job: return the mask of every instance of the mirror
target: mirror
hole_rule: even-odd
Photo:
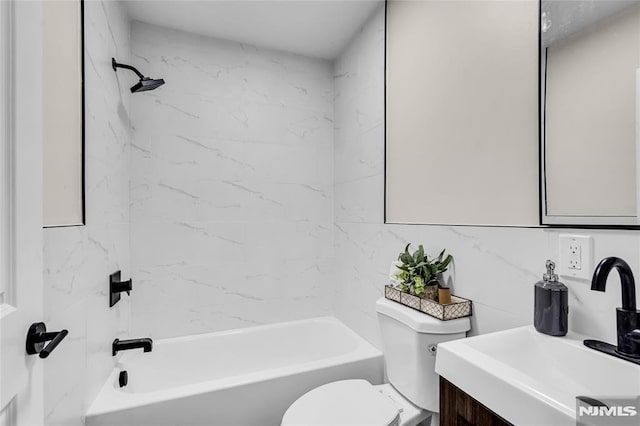
[[[640,85],[640,1],[564,0],[542,0],[540,18],[541,50],[541,134],[543,154],[541,163],[542,195],[542,224],[553,225],[638,226],[638,218],[637,174],[638,156]]]
[[[538,47],[538,3],[533,1],[422,1],[388,0],[386,19],[386,80],[385,223],[509,226],[539,226]]]
[[[83,48],[83,5],[81,0],[43,1],[43,72],[42,79],[43,101],[43,222],[45,227],[83,225],[85,222],[84,211],[84,125]]]

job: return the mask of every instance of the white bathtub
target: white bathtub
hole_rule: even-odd
[[[312,388],[336,380],[355,378],[364,378],[375,384],[383,383],[383,362],[382,353],[332,316],[313,319],[155,341],[152,352],[144,353],[139,349],[125,352],[86,414],[85,423],[89,426],[131,426],[186,425],[219,426],[279,425],[284,412],[293,401]],[[121,370],[128,370],[129,382],[126,387],[119,388],[118,377]]]

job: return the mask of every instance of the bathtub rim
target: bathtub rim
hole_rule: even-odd
[[[333,315],[275,323],[229,330],[175,337],[164,339],[158,339],[157,343],[178,343],[182,341],[205,338],[247,333],[264,329],[283,328],[291,324],[312,323],[330,323],[338,326],[354,338],[356,346],[352,351],[330,357],[323,358],[301,363],[235,376],[211,380],[179,386],[172,388],[146,392],[121,392],[118,388],[118,376],[127,360],[137,354],[126,353],[118,360],[84,415],[83,419],[151,404],[159,403],[181,398],[186,398],[214,390],[219,391],[275,379],[346,364],[379,359],[383,362],[383,353]]]

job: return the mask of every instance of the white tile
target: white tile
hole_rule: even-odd
[[[160,90],[132,98],[131,195],[131,254],[136,290],[132,299],[134,331],[160,337],[199,333],[330,313],[333,283],[325,279],[333,252],[333,80],[331,63],[175,31],[135,22],[132,31],[133,63],[168,81]]]
[[[129,119],[129,79],[122,73],[115,74],[111,68],[110,57],[126,63],[129,55],[129,23],[121,4],[109,1],[99,2],[85,2],[86,45],[85,92],[86,129],[85,162],[87,226],[81,227],[53,228],[44,230],[44,251],[45,319],[49,329],[68,328],[69,335],[44,363],[45,385],[44,400],[47,425],[81,426],[83,414],[93,400],[112,367],[109,345],[117,333],[128,333],[129,322],[129,305],[125,302],[112,310],[108,308],[108,274],[118,269],[129,272],[129,213],[130,157],[128,148],[130,140]]]
[[[84,395],[83,382],[83,371],[85,366],[86,350],[86,330],[85,326],[86,314],[86,305],[81,301],[66,309],[57,309],[54,318],[47,318],[47,331],[59,331],[66,328],[69,333],[50,355],[46,360],[46,366],[44,370],[45,420],[46,424],[66,425],[81,424],[80,417],[82,413],[82,399]]]

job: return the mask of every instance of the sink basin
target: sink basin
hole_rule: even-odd
[[[436,372],[508,421],[516,425],[576,425],[576,396],[606,397],[611,396],[640,396],[640,366],[587,348],[581,342],[589,337],[570,332],[565,337],[553,337],[539,333],[531,326],[522,327],[439,344],[436,361]]]

